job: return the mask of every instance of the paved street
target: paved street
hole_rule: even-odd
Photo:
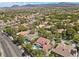
[[[2,45],[2,47],[4,51],[6,57],[21,57],[22,53],[20,50],[21,49],[17,49],[19,48],[14,44],[12,42],[9,37],[8,37],[0,32],[0,41]]]
[[[22,53],[18,47],[14,44],[12,43],[11,39],[4,34],[3,35],[2,31],[5,25],[4,25],[2,21],[0,24],[0,42],[2,46],[2,48],[6,57],[21,57]]]
[[[0,25],[0,41],[3,51],[4,56],[9,57],[22,57],[22,52],[23,54],[22,49],[18,49],[20,48],[14,44],[13,43],[11,40],[11,38],[6,36],[6,35],[2,33],[3,30],[6,25],[4,24],[3,23],[1,20]],[[26,57],[30,56],[30,54],[29,56],[26,52],[25,58]]]

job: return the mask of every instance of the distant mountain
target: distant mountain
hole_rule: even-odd
[[[29,4],[20,6],[18,5],[14,5],[11,7],[42,7],[55,6],[79,6],[79,3],[73,2],[58,2],[60,3],[56,3],[52,4],[54,3],[48,4]]]
[[[21,7],[18,5],[12,5],[14,6],[10,6],[13,7]]]
[[[57,4],[60,6],[79,6],[79,3],[75,2],[61,2]]]

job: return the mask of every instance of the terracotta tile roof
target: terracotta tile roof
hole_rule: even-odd
[[[28,33],[25,31],[24,32],[20,32],[16,34],[18,35],[20,35],[24,36]]]
[[[18,33],[17,34],[17,35],[21,35],[25,36],[29,34],[30,31],[23,31]]]
[[[70,57],[73,56],[71,57],[75,56],[71,54],[72,47],[70,45],[62,44],[64,43],[59,43],[57,47],[53,49],[52,50],[52,51],[65,57]]]
[[[43,51],[48,52],[52,47],[52,45],[50,44],[46,45],[43,46]]]
[[[38,43],[44,48],[42,49],[46,52],[48,52],[51,47],[52,47],[49,40],[45,38],[41,37],[34,43]]]
[[[37,43],[43,44],[51,42],[47,39],[42,37],[41,37],[37,40]]]

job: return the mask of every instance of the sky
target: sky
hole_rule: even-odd
[[[57,2],[0,2],[0,7],[10,7],[14,5],[19,5],[19,6],[23,5],[32,4],[46,4],[55,3]]]

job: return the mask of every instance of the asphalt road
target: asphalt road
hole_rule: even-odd
[[[6,57],[22,57],[22,53],[20,49],[14,44],[12,43],[11,39],[4,34],[3,35],[0,31],[0,41],[4,52]]]

